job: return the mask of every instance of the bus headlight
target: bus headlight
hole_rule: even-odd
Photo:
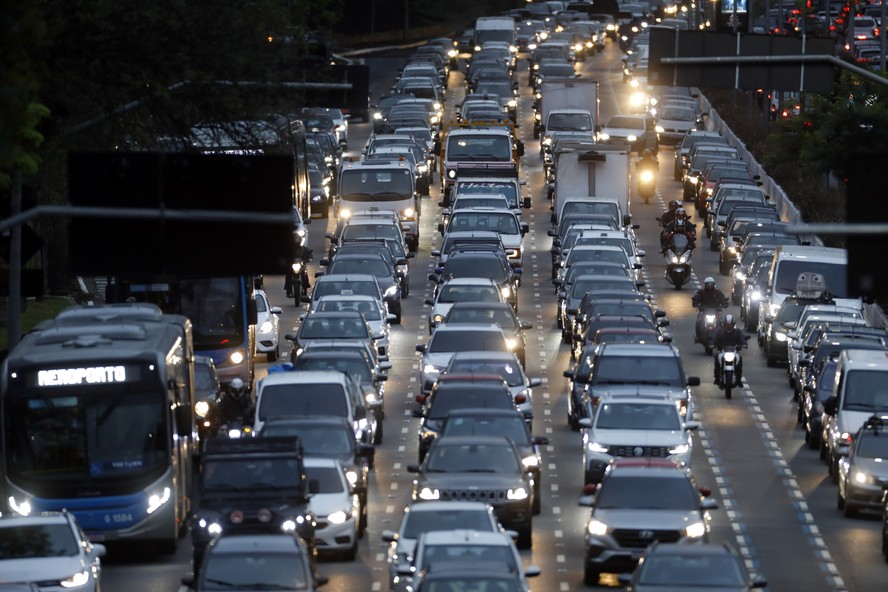
[[[237,350],[230,354],[228,359],[229,363],[234,365],[238,365],[244,362],[245,358],[243,351]]]
[[[452,169],[447,171],[447,177],[450,179],[455,179],[457,174],[455,169]]]
[[[23,516],[27,516],[31,514],[32,509],[31,505],[28,500],[23,500],[20,502],[13,497],[15,496],[9,496],[8,500],[8,504],[12,512],[19,515]]]
[[[152,514],[171,499],[171,489],[166,486],[160,494],[155,493],[148,497],[147,513]]]

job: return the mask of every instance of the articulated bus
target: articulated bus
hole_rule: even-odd
[[[195,353],[213,358],[221,384],[226,384],[236,377],[241,378],[247,386],[252,386],[255,374],[257,309],[255,297],[255,282],[253,276],[238,276],[197,278],[166,278],[147,281],[143,279],[118,277],[113,279],[106,289],[106,302],[122,302],[130,300],[155,304],[165,313],[183,315],[191,320]]]
[[[191,509],[192,462],[197,436],[193,411],[193,352],[190,320],[179,315],[164,315],[159,308],[142,303],[68,308],[55,319],[41,323],[20,342],[3,363],[0,379],[0,413],[2,420],[4,510],[18,516],[48,511],[70,510],[93,541],[110,543],[129,541],[153,544],[160,553],[173,553],[181,536],[185,534]]]

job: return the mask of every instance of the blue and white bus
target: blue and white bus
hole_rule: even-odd
[[[18,516],[65,509],[74,514],[91,540],[109,543],[128,541],[149,543],[162,553],[172,553],[185,532],[191,511],[192,459],[197,438],[193,410],[193,352],[190,320],[179,315],[164,315],[158,307],[139,303],[90,307],[71,307],[27,334],[3,363],[0,387],[0,413],[2,420],[4,510]]]

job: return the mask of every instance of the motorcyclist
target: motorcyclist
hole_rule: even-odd
[[[636,162],[636,169],[640,172],[646,169],[653,171],[659,171],[659,163],[657,158],[652,153],[650,149],[645,149],[642,154],[641,158]]]
[[[661,233],[661,252],[665,254],[666,250],[670,247],[673,235],[678,234],[684,234],[688,239],[688,249],[695,249],[696,229],[694,224],[690,222],[688,215],[683,207],[678,207],[675,212],[674,219],[666,225]]]
[[[659,219],[659,223],[662,228],[664,228],[671,222],[675,219],[675,212],[681,207],[681,203],[677,200],[671,200],[668,205],[668,209]]]
[[[308,263],[312,258],[312,250],[302,245],[295,245],[292,260],[293,264],[297,263],[301,264],[301,270],[297,275],[293,269],[289,270],[285,276],[285,290],[288,298],[294,298],[294,290],[297,286],[294,281],[300,282],[301,292],[304,295],[310,287],[310,284],[306,267]]]
[[[253,404],[250,395],[247,391],[244,381],[240,377],[235,377],[221,393],[218,398],[215,406],[217,419],[219,423],[227,423],[239,418],[246,423],[251,423],[253,414]]]
[[[702,338],[704,317],[703,316],[703,310],[707,308],[714,308],[719,309],[727,307],[729,302],[726,296],[721,291],[717,289],[715,279],[710,276],[705,278],[703,283],[703,287],[692,296],[692,305],[699,310],[696,321],[696,334],[698,338]]]
[[[737,346],[741,347],[745,345],[748,338],[742,329],[736,327],[736,322],[733,314],[727,314],[724,318],[722,325],[716,330],[713,343],[716,351],[714,367],[714,383],[720,386],[720,369],[723,350],[732,349]],[[738,385],[742,378],[742,358],[737,357],[734,370],[734,380]]]

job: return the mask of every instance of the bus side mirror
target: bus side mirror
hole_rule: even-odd
[[[256,325],[258,322],[258,311],[256,302],[254,297],[247,300],[247,316],[248,324],[252,325]]]
[[[179,405],[175,410],[176,433],[181,437],[191,436],[194,423],[193,420],[193,412],[191,407],[187,405]]]

